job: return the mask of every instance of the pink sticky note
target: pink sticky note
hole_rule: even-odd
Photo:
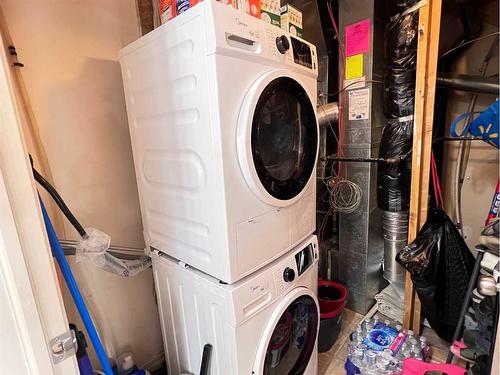
[[[371,26],[370,19],[366,19],[350,25],[345,27],[345,42],[346,56],[350,56],[358,54],[365,53],[369,52],[370,42],[370,30]]]

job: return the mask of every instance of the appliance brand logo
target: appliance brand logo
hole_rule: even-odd
[[[248,24],[244,23],[246,22],[241,21],[241,19],[240,18],[236,18],[236,24],[241,26],[248,27]]]

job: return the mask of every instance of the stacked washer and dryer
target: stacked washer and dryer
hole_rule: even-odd
[[[318,244],[315,235],[315,167],[318,148],[318,131],[315,111],[317,90],[317,58],[314,46],[275,27],[213,0],[206,0],[123,49],[120,57],[145,237],[152,259],[167,365],[169,374],[199,373],[203,347],[209,343],[213,348],[209,363],[211,375],[260,374],[317,374],[316,342],[319,324],[317,285]]]

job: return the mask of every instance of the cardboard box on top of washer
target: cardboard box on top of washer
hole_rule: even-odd
[[[159,10],[161,25],[167,22],[201,2],[203,0],[159,0]],[[244,12],[255,17],[260,18],[261,12],[261,0],[217,0],[234,8]],[[279,16],[279,4],[278,6],[278,18]]]

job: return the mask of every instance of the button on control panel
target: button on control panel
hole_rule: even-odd
[[[285,54],[290,48],[290,43],[288,39],[285,35],[281,35],[276,38],[276,46],[278,50],[281,54]]]
[[[291,282],[295,280],[297,274],[293,258],[282,262],[273,269],[274,282],[276,286],[278,293],[282,293],[289,287]]]
[[[287,266],[283,272],[283,278],[285,282],[290,282],[294,280],[295,278],[295,272],[292,268],[288,267]]]

